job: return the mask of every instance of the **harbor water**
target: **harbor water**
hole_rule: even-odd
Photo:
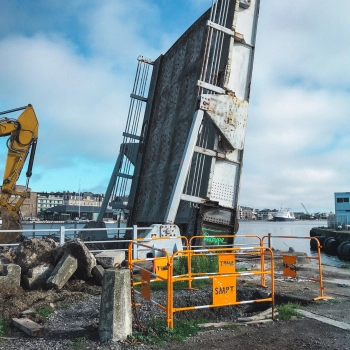
[[[297,251],[312,256],[318,255],[315,251],[310,250],[310,240],[301,238],[310,236],[310,230],[314,227],[327,227],[327,221],[313,221],[276,222],[264,221],[240,221],[239,231],[235,240],[235,245],[259,245],[259,239],[239,237],[242,235],[256,235],[260,237],[267,236],[269,233],[273,236],[293,236],[300,237],[300,239],[282,238],[271,238],[271,247],[275,249],[286,251],[291,247]],[[46,232],[40,232],[40,235],[50,235],[49,229],[60,229],[61,225],[68,229],[82,229],[86,223],[78,223],[31,223],[22,225],[24,230],[49,230]],[[336,266],[341,266],[345,263],[334,256],[327,255],[322,252],[322,263],[327,265]],[[106,225],[108,237],[113,238],[117,233],[118,223],[108,223]],[[24,236],[33,237],[33,231],[24,232]],[[124,232],[120,230],[120,237],[123,237]],[[126,227],[123,222],[120,227]],[[267,238],[264,243],[267,244]]]
[[[78,233],[80,229],[84,229],[85,223],[73,222],[55,223],[37,222],[32,223],[27,223],[29,224],[22,223],[23,230],[27,231],[22,234],[27,237],[32,237],[40,235],[41,236],[51,235],[53,230],[59,230],[63,225],[67,229],[74,229],[78,231],[69,232],[70,235],[74,235],[74,233]],[[123,230],[115,230],[118,228],[118,224],[115,222],[111,223],[106,223],[106,228],[108,237],[112,238],[119,233],[120,238],[124,237],[125,231]],[[126,227],[125,223],[121,223],[119,227]]]
[[[314,227],[327,227],[327,221],[311,220],[309,221],[279,222],[267,221],[240,221],[239,230],[235,242],[236,245],[245,244],[254,245],[259,243],[258,239],[239,237],[242,235],[256,235],[260,237],[267,236],[270,232],[271,236],[280,236],[281,238],[271,238],[271,247],[277,250],[288,251],[289,247],[291,247],[297,252],[305,253],[310,256],[316,256],[317,252],[310,250],[310,240],[301,238],[310,236],[310,230]],[[337,258],[337,256],[331,256],[321,252],[322,264],[333,266],[341,266],[345,263]],[[290,238],[284,238],[287,236],[295,236],[300,239]],[[267,239],[264,242],[265,245],[269,244]]]

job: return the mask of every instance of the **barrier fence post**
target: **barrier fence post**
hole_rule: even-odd
[[[136,245],[135,243],[132,247],[132,254],[133,260],[136,260],[138,256],[138,251],[137,253],[138,247],[137,243]],[[133,225],[132,238],[132,240],[136,240],[137,238],[137,225]]]
[[[271,233],[268,233],[268,246],[271,250]]]
[[[269,239],[273,237],[276,238],[280,238],[287,239],[285,238],[297,239],[301,239],[316,240],[317,244],[317,258],[316,258],[312,256],[306,256],[306,258],[311,259],[316,259],[318,262],[318,268],[319,278],[317,279],[313,277],[302,277],[298,276],[295,272],[295,274],[294,278],[304,278],[308,280],[314,281],[319,283],[320,287],[320,296],[312,299],[314,300],[331,299],[333,298],[329,296],[325,296],[324,293],[325,288],[323,285],[322,269],[320,245],[318,240],[314,237],[304,236],[306,237],[288,236],[272,236],[269,232],[268,236],[266,236],[262,237],[262,241],[264,242],[265,238]],[[290,263],[286,262],[287,265],[292,264],[289,266],[293,266],[293,263]],[[282,275],[291,277],[290,275],[286,275],[283,271]]]
[[[65,241],[65,228],[66,227],[62,226],[60,228],[60,245],[63,245]]]

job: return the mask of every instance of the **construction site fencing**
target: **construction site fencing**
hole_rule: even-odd
[[[233,245],[226,244],[226,240],[230,240],[234,242],[234,239],[238,237],[252,239],[257,239],[259,245],[263,247],[263,242],[260,236],[256,235],[216,235],[214,236],[206,234],[202,236],[193,236],[189,241],[189,249],[194,249],[213,248],[220,245],[220,248],[228,247],[232,247]],[[265,274],[261,274],[261,286],[266,287]],[[260,258],[260,263],[262,267],[264,264],[264,254],[259,254]],[[234,246],[238,247],[251,246],[251,244],[240,244],[238,245],[234,243]],[[246,255],[251,256],[256,254],[247,251]],[[194,243],[201,240],[202,244],[194,244]],[[191,266],[191,260],[187,263]]]
[[[312,299],[315,300],[332,299],[332,297],[324,295],[325,288],[323,284],[322,272],[321,253],[321,247],[319,242],[317,238],[308,236],[301,237],[295,236],[275,236],[270,234],[261,238],[263,243],[267,238],[269,241],[269,246],[271,243],[271,238],[286,239],[301,239],[312,240],[316,241],[317,251],[317,256],[301,255],[299,256],[295,254],[289,253],[277,254],[275,253],[274,257],[282,257],[283,265],[283,272],[279,274],[281,276],[298,279],[307,280],[319,283],[320,289],[320,295]],[[318,278],[311,277],[299,276],[297,272],[297,258],[303,259],[316,260],[318,265]]]
[[[151,241],[156,240],[174,239],[172,238],[155,238],[147,240],[138,239],[129,243],[128,252],[128,263],[130,269],[138,268],[141,272],[141,281],[133,282],[134,286],[141,285],[141,291],[136,291],[139,295],[165,311],[166,315],[166,324],[168,328],[173,328],[174,324],[174,314],[177,312],[237,305],[244,304],[267,302],[272,303],[272,320],[274,317],[274,264],[271,264],[271,270],[260,269],[241,272],[236,271],[236,256],[249,254],[260,255],[268,254],[272,262],[274,258],[272,250],[262,245],[245,247],[220,247],[196,249],[190,249],[190,243],[184,243],[184,250],[175,252],[171,255],[163,249],[155,248]],[[212,303],[205,305],[189,305],[185,307],[178,307],[174,305],[174,283],[185,282],[184,288],[194,290],[193,286],[193,282],[199,280],[207,280],[211,282],[212,294]],[[255,275],[270,275],[271,287],[271,291],[268,297],[262,299],[237,301],[237,278],[245,276],[253,276]],[[210,257],[216,257],[217,261],[217,271],[212,272],[202,271],[192,272],[193,261],[201,256]],[[159,281],[166,282],[166,290],[167,296],[165,304],[153,299],[151,293],[151,284]],[[135,246],[151,249],[161,255],[142,259],[134,259],[133,247]],[[183,273],[176,275],[174,270],[176,263],[181,260],[187,262],[187,269]],[[142,264],[146,262],[151,262],[152,269]],[[184,240],[187,241],[186,237],[176,237]],[[198,236],[195,238],[200,238],[203,236]]]

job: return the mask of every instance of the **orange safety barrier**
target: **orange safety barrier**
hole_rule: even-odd
[[[128,268],[138,268],[141,272],[141,282],[134,282],[134,286],[141,285],[141,291],[139,292],[135,290],[135,293],[138,294],[145,299],[151,301],[155,305],[164,311],[165,311],[167,316],[169,312],[169,298],[167,298],[167,304],[163,305],[155,300],[152,299],[151,294],[151,283],[162,281],[167,282],[167,293],[169,296],[170,284],[171,286],[170,271],[170,258],[169,254],[166,250],[145,244],[149,242],[163,240],[172,240],[172,237],[160,237],[147,239],[139,238],[131,241],[128,246]],[[133,257],[133,247],[134,245],[160,252],[165,256],[149,258],[135,259]],[[137,264],[143,263],[148,261],[152,262],[153,266],[152,271],[147,270],[147,269]],[[181,236],[174,237],[179,238],[184,240],[186,249],[188,249],[188,241],[187,237]]]
[[[324,295],[324,290],[326,289],[323,285],[322,273],[321,254],[321,247],[319,242],[317,238],[313,237],[306,236],[302,237],[294,236],[274,236],[270,235],[262,237],[262,243],[267,237],[268,239],[272,238],[295,239],[306,239],[310,240],[312,239],[316,241],[317,245],[317,256],[301,256],[302,258],[306,258],[312,260],[318,260],[319,279],[308,277],[302,277],[297,274],[297,269],[296,264],[297,256],[288,254],[274,255],[277,256],[282,256],[283,262],[283,271],[282,276],[290,277],[300,279],[304,279],[316,282],[318,282],[320,286],[320,295],[312,299],[315,300],[332,299],[332,297]]]
[[[235,268],[235,256],[243,254],[258,254],[263,255],[269,251],[272,262],[274,258],[273,253],[270,248],[262,246],[255,246],[253,247],[231,247],[215,248],[191,250],[175,252],[170,259],[170,268],[172,269],[174,265],[174,261],[180,253],[183,256],[188,255],[188,262],[194,257],[204,255],[218,256],[219,270],[217,273],[193,273],[188,266],[188,275],[174,276],[170,272],[170,278],[172,282],[185,281],[191,282],[195,280],[204,279],[208,279],[212,280],[212,304],[182,307],[174,307],[173,302],[173,283],[171,283],[169,298],[170,303],[167,324],[168,328],[173,328],[173,314],[176,312],[208,308],[212,308],[252,303],[265,302],[272,302],[272,319],[274,319],[274,264],[271,264],[271,270],[267,271],[260,270],[245,272],[237,272]],[[271,275],[271,295],[267,298],[255,300],[237,301],[236,296],[237,286],[236,282],[237,278],[242,276],[263,275]]]
[[[227,306],[261,302],[272,302],[272,319],[274,319],[274,264],[271,264],[271,269],[268,271],[259,270],[246,272],[237,272],[235,266],[235,260],[237,255],[246,254],[264,255],[267,251],[269,253],[273,262],[273,253],[271,249],[263,246],[241,247],[220,247],[192,250],[187,242],[184,246],[188,249],[176,252],[171,256],[163,249],[155,248],[145,243],[143,239],[138,239],[129,243],[128,252],[128,260],[129,268],[138,267],[141,271],[141,282],[135,282],[134,285],[141,285],[141,292],[134,291],[166,312],[166,324],[168,328],[173,328],[174,324],[174,312]],[[189,306],[180,308],[174,306],[174,283],[182,281],[187,281],[190,287],[193,281],[200,279],[208,279],[212,281],[212,305]],[[241,301],[237,301],[236,290],[237,292],[237,278],[252,275],[271,275],[271,295],[267,298],[255,300]],[[218,271],[215,273],[193,273],[191,270],[191,258],[203,255],[218,256]],[[163,281],[167,282],[167,299],[165,306],[152,299],[150,284],[158,281]],[[133,259],[132,249],[135,244],[139,246],[157,251],[164,255],[160,257],[139,259]],[[185,257],[188,264],[187,269],[188,273],[177,276],[173,276],[174,261],[180,257]],[[137,264],[146,261],[153,261],[154,263],[152,272]],[[171,239],[173,238],[161,238],[147,239],[148,242],[154,240]],[[176,237],[186,239],[185,237]]]
[[[237,237],[251,238],[255,238],[259,241],[259,245],[263,247],[263,242],[260,236],[256,235],[204,235],[202,236],[194,236],[190,238],[189,243],[189,249],[192,249],[200,247],[203,248],[204,246],[195,246],[193,245],[193,241],[197,239],[201,239],[206,243],[205,245],[206,248],[210,247],[212,248],[216,246],[224,247],[227,246],[232,247],[232,245],[227,245],[224,241],[226,238],[233,239]],[[261,274],[261,286],[265,288],[266,288],[265,278],[265,274]],[[260,262],[262,266],[264,263],[264,254],[260,254]],[[191,268],[191,261],[188,261],[189,269],[189,271],[191,271],[190,266]],[[189,288],[191,288],[191,281],[189,281]],[[249,252],[246,254],[251,255]],[[235,245],[238,246],[240,245]]]

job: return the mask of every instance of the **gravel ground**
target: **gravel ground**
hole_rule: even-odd
[[[99,349],[103,350],[112,349],[116,350],[127,349],[153,350],[158,349],[176,350],[191,349],[225,349],[229,348],[246,349],[289,349],[296,350],[305,349],[312,350],[317,349],[350,350],[350,332],[310,319],[304,318],[287,321],[272,322],[267,324],[238,327],[211,329],[200,332],[197,336],[189,338],[182,342],[164,343],[158,346],[150,345],[139,345],[135,346],[117,342],[100,343],[98,339],[98,333],[95,325],[98,321],[100,299],[98,295],[87,300],[75,302],[65,309],[58,310],[50,316],[45,325],[45,334],[37,338],[32,338],[19,331],[13,330],[12,335],[13,339],[3,339],[0,343],[0,349],[32,350],[63,349],[81,350],[86,349]],[[350,310],[350,301],[344,301],[336,305],[338,309]],[[320,308],[331,313],[335,306],[331,304],[323,304]],[[223,320],[229,317],[216,317]]]
[[[292,321],[274,322],[262,325],[236,326],[226,329],[222,328],[205,330],[183,342],[168,342],[158,346],[150,345],[139,345],[135,346],[117,342],[100,343],[98,335],[98,323],[100,303],[100,289],[78,281],[74,281],[57,294],[51,291],[38,292],[34,295],[27,293],[17,293],[20,301],[24,303],[25,297],[31,296],[30,300],[38,305],[44,306],[48,303],[55,305],[56,311],[50,315],[45,324],[45,332],[42,336],[35,338],[30,337],[18,329],[11,327],[11,336],[0,340],[0,349],[32,350],[61,349],[79,350],[84,349],[168,349],[225,349],[229,348],[246,349],[311,349],[339,349],[343,350],[350,349],[350,332],[310,319],[304,318]],[[349,323],[348,312],[343,312],[350,309],[350,286],[334,284],[326,284],[326,293],[336,298],[335,303],[318,303],[316,310],[314,305],[308,306],[303,305],[303,309],[310,311]],[[232,307],[200,310],[176,314],[175,321],[179,319],[206,319],[212,322],[227,321],[233,321],[238,317],[252,314],[255,310],[249,305]],[[285,301],[292,300],[309,300],[318,295],[318,284],[313,282],[282,280],[276,280],[276,299]],[[196,292],[186,290],[175,292],[175,302],[176,306],[209,304],[211,299],[211,289],[202,289]],[[255,298],[259,279],[253,276],[243,280],[237,290],[237,294],[239,301]],[[136,300],[141,303],[139,310],[139,315],[143,324],[156,317],[160,317],[164,320],[164,312],[147,301]],[[325,269],[324,274],[337,278],[349,279],[350,271]],[[16,305],[16,297],[3,296],[2,306],[5,310],[7,305]],[[161,291],[154,291],[151,296],[160,303],[164,303],[165,293]],[[92,297],[90,293],[96,294]]]
[[[131,347],[131,345],[117,342],[100,343],[98,335],[98,327],[100,303],[100,295],[90,297],[88,300],[76,301],[64,308],[59,309],[50,315],[45,324],[45,331],[42,336],[34,338],[30,337],[18,329],[11,327],[11,338],[7,339],[3,339],[0,343],[0,349],[24,349],[28,350],[33,349],[43,350],[50,349],[123,349]],[[187,312],[181,312],[176,314],[176,320],[183,319],[207,319],[213,322],[224,321],[231,321],[252,311],[251,306],[242,306],[199,310]],[[174,301],[176,306],[195,305],[209,304],[212,296],[210,288],[197,291],[190,291],[184,290],[176,293],[176,297]],[[137,303],[140,303],[139,312],[139,317],[142,324],[146,324],[154,318],[160,318],[165,321],[165,313],[150,302],[137,298]],[[240,298],[252,298],[256,292],[254,288],[244,288],[236,291]],[[165,303],[165,293],[162,291],[156,291],[152,293],[153,298],[161,303]],[[132,346],[134,349],[139,347]]]

